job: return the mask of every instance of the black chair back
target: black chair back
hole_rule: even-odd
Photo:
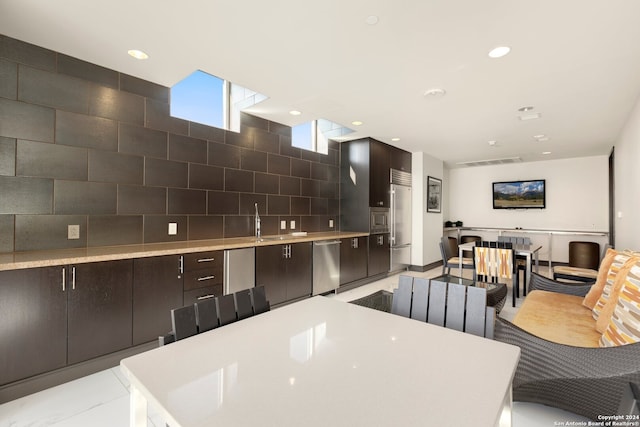
[[[211,297],[195,302],[196,311],[196,315],[198,326],[199,333],[217,328],[219,326],[218,313],[215,298]]]
[[[270,304],[266,297],[265,287],[262,285],[250,288],[250,293],[253,310],[255,315],[260,314],[266,312],[270,310]]]
[[[234,295],[235,301],[235,308],[238,320],[240,320],[253,316],[254,313],[253,310],[250,293],[249,289],[237,291]]]
[[[235,299],[233,294],[226,295],[215,297],[216,301],[220,327],[221,326],[225,326],[238,320],[237,319],[235,304]]]
[[[196,313],[194,304],[187,306],[171,310],[171,316],[173,332],[176,341],[198,334],[198,330],[196,320]]]

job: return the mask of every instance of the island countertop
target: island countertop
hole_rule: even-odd
[[[85,248],[47,250],[40,251],[16,252],[0,254],[0,271],[96,262],[150,257],[168,255],[175,255],[220,250],[306,242],[357,237],[370,235],[365,232],[323,232],[309,233],[303,236],[295,236],[288,234],[264,236],[259,240],[254,236],[172,242]]]

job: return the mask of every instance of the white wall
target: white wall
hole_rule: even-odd
[[[443,179],[444,170],[442,161],[421,152],[412,153],[412,191],[413,195],[412,204],[412,248],[411,263],[415,266],[423,266],[441,260],[438,244],[442,235],[443,223],[443,213],[427,213],[426,208],[426,181],[428,176]],[[443,181],[443,212],[447,197],[446,188]]]
[[[615,164],[614,168],[615,174],[615,247],[622,249],[640,250],[640,126],[640,99],[639,99],[615,145]],[[621,212],[622,218],[618,217]]]
[[[463,221],[464,226],[475,227],[484,227],[538,229],[608,232],[608,156],[588,157],[458,169],[448,170],[449,208],[444,220]],[[492,182],[518,180],[546,179],[546,209],[521,209],[507,210],[493,209],[492,200]],[[602,245],[608,243],[608,238],[604,236],[554,236],[550,242],[548,235],[522,234],[532,238],[534,243],[543,246],[539,253],[541,261],[551,258],[555,261],[564,262],[568,261],[568,242],[572,240],[584,240],[595,241]],[[484,239],[492,240],[497,238],[497,233],[474,232]],[[519,235],[511,231],[510,235]]]

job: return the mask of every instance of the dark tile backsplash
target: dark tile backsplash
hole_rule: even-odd
[[[254,204],[258,202],[263,235],[290,233],[290,221],[295,221],[295,230],[328,231],[329,218],[337,222],[339,211],[339,146],[331,142],[328,156],[291,147],[291,127],[255,116],[241,113],[241,132],[237,133],[170,116],[170,88],[0,35],[0,233],[0,252],[74,248],[249,236],[254,234]],[[67,239],[68,225],[80,225],[80,239]],[[168,235],[169,222],[177,223],[177,235]],[[280,230],[280,221],[286,221],[287,230]]]

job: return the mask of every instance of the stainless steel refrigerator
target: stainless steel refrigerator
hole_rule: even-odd
[[[411,183],[411,174],[400,170],[391,169],[390,208],[390,221],[391,225],[390,234],[390,242],[391,246],[390,253],[390,271],[397,271],[406,269],[411,263],[411,246],[412,232],[411,221],[412,215],[411,208],[412,204]]]

